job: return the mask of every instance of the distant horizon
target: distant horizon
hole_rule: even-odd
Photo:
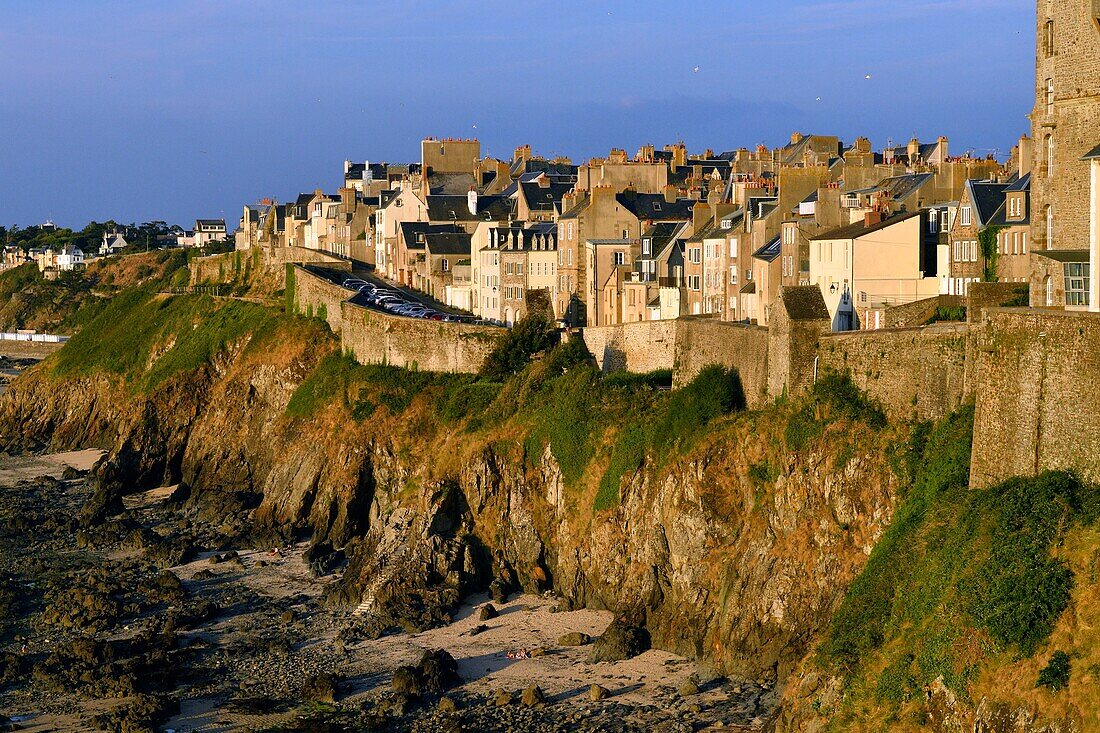
[[[332,193],[340,186],[343,160],[414,162],[423,137],[478,137],[483,155],[508,160],[516,147],[529,143],[536,155],[570,157],[579,164],[611,150],[684,142],[692,153],[784,145],[792,132],[838,136],[847,143],[866,135],[876,148],[947,135],[951,153],[1004,158],[1030,126],[1027,118],[1034,101],[1034,3],[1029,0],[932,0],[894,6],[867,0],[791,1],[730,11],[720,0],[704,0],[671,16],[656,0],[562,3],[560,9],[520,7],[501,1],[445,3],[414,0],[401,9],[379,3],[253,2],[249,0],[133,3],[108,0],[90,8],[74,0],[47,0],[34,7],[0,12],[0,60],[11,73],[0,77],[0,122],[8,132],[0,142],[0,225],[32,226],[48,220],[77,230],[93,220],[126,223],[159,220],[189,228],[197,218],[223,218],[234,228],[242,206],[270,196],[284,202],[318,187]]]

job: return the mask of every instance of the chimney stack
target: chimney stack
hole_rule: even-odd
[[[864,227],[871,227],[881,223],[883,219],[882,211],[876,210],[865,213],[864,222]]]

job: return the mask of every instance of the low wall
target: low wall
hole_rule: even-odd
[[[1010,306],[1022,307],[1027,305],[1029,294],[1029,286],[1025,283],[992,283],[978,282],[969,284],[968,309],[968,323],[977,324],[983,322],[984,312],[989,309]]]
[[[582,329],[581,336],[603,372],[627,371],[635,373],[647,373],[660,370],[671,370],[675,367],[677,321],[666,320],[662,321],[646,321],[613,326],[591,327]]]
[[[306,266],[292,265],[293,281],[287,285],[297,313],[325,319],[333,332],[340,336],[342,348],[361,363],[382,363],[428,371],[467,373],[477,373],[495,345],[497,338],[506,331],[500,328],[441,322],[394,316],[351,303],[347,299],[352,293]]]
[[[0,340],[0,357],[24,359],[42,359],[58,351],[64,346],[64,342],[23,341],[9,340]]]
[[[910,328],[923,326],[929,322],[940,308],[965,308],[967,304],[967,298],[956,295],[941,295],[887,308],[884,313],[885,322],[884,328],[889,329]]]
[[[1100,482],[1100,390],[1096,389],[1100,372],[1100,314],[1018,308],[989,310],[977,337],[975,378],[976,408],[971,484],[976,487],[988,486],[1017,475],[1030,476],[1046,470],[1064,469],[1075,470],[1087,481]]]
[[[674,386],[680,386],[688,382],[707,366],[718,365],[738,370],[749,406],[755,408],[766,402],[768,395],[768,329],[764,328],[709,319],[688,319],[678,321],[674,375]]]
[[[342,306],[343,326],[341,337],[342,347],[361,363],[383,363],[427,371],[465,373],[478,373],[503,330],[499,328],[430,321],[392,316],[345,301]]]
[[[849,373],[854,383],[882,405],[893,419],[940,419],[960,406],[967,399],[966,362],[969,327],[961,324],[951,325],[944,324],[912,329],[884,330],[823,335],[818,342],[818,371],[832,370]]]

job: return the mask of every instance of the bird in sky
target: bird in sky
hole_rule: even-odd
[[[695,73],[699,73],[701,69],[701,67],[700,66],[696,66],[693,68],[693,72]]]

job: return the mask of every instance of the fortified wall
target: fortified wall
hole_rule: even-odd
[[[988,309],[982,326],[977,331],[975,379],[975,424],[971,484],[976,487],[988,486],[1015,475],[1034,475],[1045,470],[1074,469],[1087,481],[1100,482],[1100,389],[1096,388],[1100,374],[1100,314],[1032,309]]]
[[[340,336],[342,349],[363,364],[386,364],[430,371],[461,373],[478,373],[503,330],[499,328],[440,322],[393,316],[348,301],[349,291],[303,265],[290,265],[287,276],[287,299],[296,312],[324,319],[335,334]]]
[[[750,408],[786,394],[809,390],[819,375],[831,370],[850,374],[854,382],[882,405],[886,412],[894,419],[930,419],[942,417],[961,405],[968,395],[966,372],[969,327],[965,324],[947,324],[887,331],[867,331],[844,334],[830,334],[830,319],[817,287],[782,288],[768,329],[695,317],[659,322],[644,322],[584,329],[584,340],[604,372],[623,370],[638,372],[672,369],[674,386],[685,384],[707,366],[715,364],[738,369]]]
[[[248,250],[241,250],[199,258],[190,262],[191,286],[212,283],[224,283],[247,279],[251,271],[262,270],[265,275],[275,279],[271,286],[276,290],[285,288],[286,267],[290,264],[317,264],[333,270],[352,271],[350,262],[319,251],[301,247],[254,247]]]

